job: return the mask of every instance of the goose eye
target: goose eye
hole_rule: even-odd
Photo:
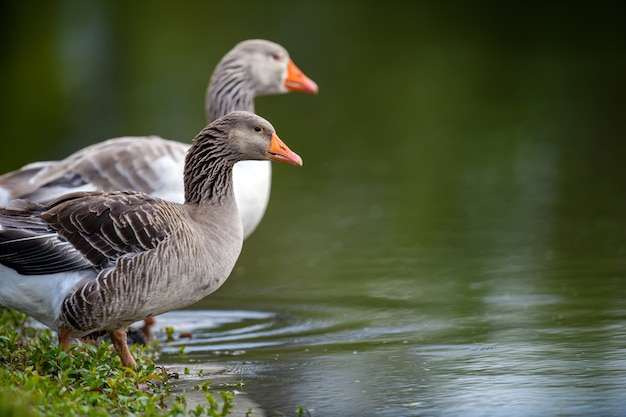
[[[275,61],[279,61],[281,60],[281,56],[278,54],[272,54],[271,56]]]
[[[257,132],[261,132],[263,130],[262,128],[257,126],[254,130]]]

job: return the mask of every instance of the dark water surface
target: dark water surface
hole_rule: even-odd
[[[210,380],[236,391],[242,416],[250,406],[256,415],[292,415],[299,404],[318,416],[626,416],[626,160],[624,15],[619,3],[582,6],[554,4],[412,5],[358,2],[305,4],[284,1],[240,8],[203,2],[189,2],[174,9],[150,2],[61,2],[33,11],[26,5],[4,5],[5,93],[0,132],[6,150],[0,157],[2,172],[38,159],[59,158],[86,144],[121,135],[155,134],[188,142],[203,126],[204,89],[215,62],[236,42],[251,37],[269,38],[285,45],[300,68],[320,84],[319,96],[292,95],[258,99],[257,112],[273,121],[282,139],[305,159],[303,168],[275,165],[272,200],[264,221],[247,243],[233,275],[219,291],[191,309],[159,316],[159,325],[192,332],[193,338],[166,343],[160,361],[182,374],[175,389],[193,394],[193,386]]]
[[[623,415],[626,411],[626,345],[624,279],[626,273],[623,198],[618,192],[608,194],[604,201],[581,202],[570,212],[555,214],[555,191],[559,178],[536,178],[538,188],[524,189],[535,173],[521,172],[509,199],[485,190],[503,180],[494,176],[464,184],[459,191],[469,199],[462,205],[444,201],[436,212],[424,213],[426,205],[411,205],[392,200],[411,190],[411,183],[390,182],[379,205],[367,203],[375,190],[357,186],[346,199],[326,197],[297,204],[288,209],[311,217],[298,230],[284,229],[281,215],[264,223],[263,228],[281,230],[279,237],[261,232],[246,244],[242,261],[225,287],[197,308],[241,308],[241,311],[187,311],[188,316],[170,318],[173,326],[195,320],[193,341],[182,340],[165,349],[164,363],[220,364],[224,374],[246,383],[242,391],[263,409],[289,411],[295,403],[314,409],[313,415],[372,415],[395,416],[449,415],[502,416],[554,415]],[[520,164],[530,170],[542,161],[536,153],[524,151]],[[177,356],[179,344],[187,344],[185,359]],[[347,215],[360,201],[365,209]],[[325,208],[332,199],[333,211]]]

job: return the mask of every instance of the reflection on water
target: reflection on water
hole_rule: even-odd
[[[485,295],[485,284],[470,285],[459,298],[452,295],[449,303],[436,298],[406,302],[403,296],[393,304],[351,303],[342,307],[333,301],[334,309],[326,314],[324,303],[319,304],[320,312],[311,314],[310,307],[290,315],[252,311],[187,311],[161,315],[158,323],[194,333],[192,341],[181,339],[164,347],[163,362],[170,365],[219,366],[219,371],[204,377],[209,380],[244,381],[240,398],[257,403],[260,412],[287,411],[299,404],[312,408],[313,415],[356,415],[407,416],[440,415],[503,416],[552,415],[622,415],[626,410],[626,395],[623,389],[626,383],[626,334],[622,322],[626,309],[606,308],[602,299],[574,302],[575,308],[571,309],[572,298],[562,292],[550,294],[516,294],[509,288],[502,290],[495,285],[492,292]],[[182,358],[176,353],[181,344],[189,345],[188,354]],[[426,295],[437,283],[424,283]]]

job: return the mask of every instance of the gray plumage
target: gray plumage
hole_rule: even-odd
[[[101,190],[108,191],[129,189],[143,192],[171,201],[182,203],[184,199],[182,175],[185,155],[189,148],[188,144],[153,136],[145,137],[126,137],[111,139],[82,149],[60,161],[38,162],[27,165],[21,169],[0,176],[0,206],[6,205],[12,199],[21,198],[45,204],[61,195],[75,191],[88,191]],[[254,98],[261,95],[280,94],[295,91],[317,93],[317,85],[300,71],[293,63],[287,51],[282,46],[270,41],[254,39],[241,42],[224,56],[213,72],[206,94],[206,111],[208,123],[235,110],[254,112]],[[245,237],[249,236],[256,228],[264,215],[269,199],[271,184],[271,167],[268,161],[245,161],[237,164],[234,170],[235,197],[238,204]]]
[[[232,169],[235,163],[243,159],[262,160],[272,159],[301,165],[301,159],[279,141],[270,123],[260,117],[246,112],[234,112],[208,125],[196,138],[186,158],[184,177],[186,202],[182,204],[167,201],[134,191],[97,192],[78,192],[64,195],[45,206],[25,201],[16,201],[8,208],[0,210],[0,303],[30,315],[59,332],[59,337],[65,347],[69,346],[69,337],[82,337],[92,332],[105,331],[110,333],[125,365],[135,366],[126,346],[124,330],[133,322],[195,303],[221,286],[233,268],[241,250],[243,234],[233,190]],[[32,260],[41,257],[41,263]]]

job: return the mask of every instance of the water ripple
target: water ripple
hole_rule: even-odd
[[[309,319],[302,321],[274,313],[266,312],[250,311],[183,310],[170,312],[158,317],[156,337],[163,341],[167,340],[166,328],[170,327],[174,329],[173,339],[164,343],[162,350],[165,353],[177,352],[183,344],[186,352],[207,352],[240,350],[297,343],[303,338],[315,334],[332,332],[335,324],[330,321]]]

